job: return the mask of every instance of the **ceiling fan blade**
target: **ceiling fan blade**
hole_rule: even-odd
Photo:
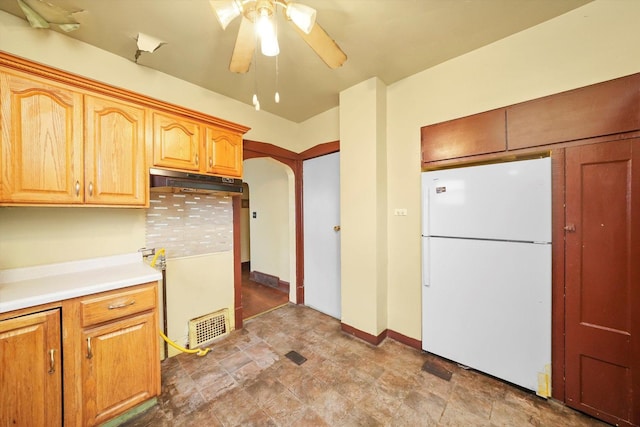
[[[249,70],[254,52],[256,43],[254,28],[254,24],[248,19],[243,16],[236,41],[229,68],[231,72],[240,73],[245,73]]]
[[[309,34],[305,33],[292,23],[292,25],[298,33],[318,55],[330,68],[335,69],[341,66],[346,61],[347,57],[337,44],[324,30],[320,25],[316,22]]]

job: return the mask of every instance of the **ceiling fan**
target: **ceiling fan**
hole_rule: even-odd
[[[331,69],[339,68],[347,59],[346,55],[329,35],[315,22],[316,12],[313,8],[296,2],[284,0],[209,0],[223,29],[237,17],[242,16],[241,23],[229,67],[230,71],[238,73],[246,73],[250,67],[256,44],[257,36],[260,40],[262,53],[267,56],[274,56],[280,53],[274,23],[277,7],[281,6],[287,19],[306,42]]]

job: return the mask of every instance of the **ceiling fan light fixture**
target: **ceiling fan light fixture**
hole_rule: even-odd
[[[287,18],[291,20],[298,28],[306,34],[309,34],[315,24],[316,16],[316,10],[308,6],[301,4],[291,2],[287,4],[286,13]]]
[[[242,5],[238,0],[210,0],[210,3],[221,26],[224,31],[231,21],[242,14],[243,10]]]
[[[256,22],[256,30],[260,38],[261,44],[261,51],[264,56],[277,56],[279,53],[279,46],[272,15],[270,15],[266,10],[262,10]]]

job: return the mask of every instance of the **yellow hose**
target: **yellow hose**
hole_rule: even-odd
[[[165,341],[170,345],[176,349],[182,352],[193,354],[195,353],[196,355],[201,357],[206,355],[211,349],[210,348],[198,349],[188,349],[181,346],[171,340],[161,331],[159,331],[160,334]]]
[[[168,338],[161,330],[159,332],[164,341],[179,351],[191,354],[195,354],[198,356],[204,356],[211,350],[210,348],[200,349],[188,349],[181,346],[176,343]],[[157,250],[150,264],[154,268],[158,257],[161,255],[165,255],[165,248],[160,248],[162,249]]]
[[[165,250],[166,249],[162,248],[158,250],[157,250],[150,264],[153,267],[155,267],[155,264],[160,254],[165,255]]]

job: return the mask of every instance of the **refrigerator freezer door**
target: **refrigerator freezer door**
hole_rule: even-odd
[[[538,390],[538,373],[545,373],[545,366],[551,362],[551,245],[441,238],[430,239],[430,260],[424,259],[430,284],[422,287],[423,303],[423,349],[531,390]]]
[[[423,173],[422,179],[423,193],[423,235],[488,239],[546,242],[551,242],[551,158],[546,158],[459,168]]]

